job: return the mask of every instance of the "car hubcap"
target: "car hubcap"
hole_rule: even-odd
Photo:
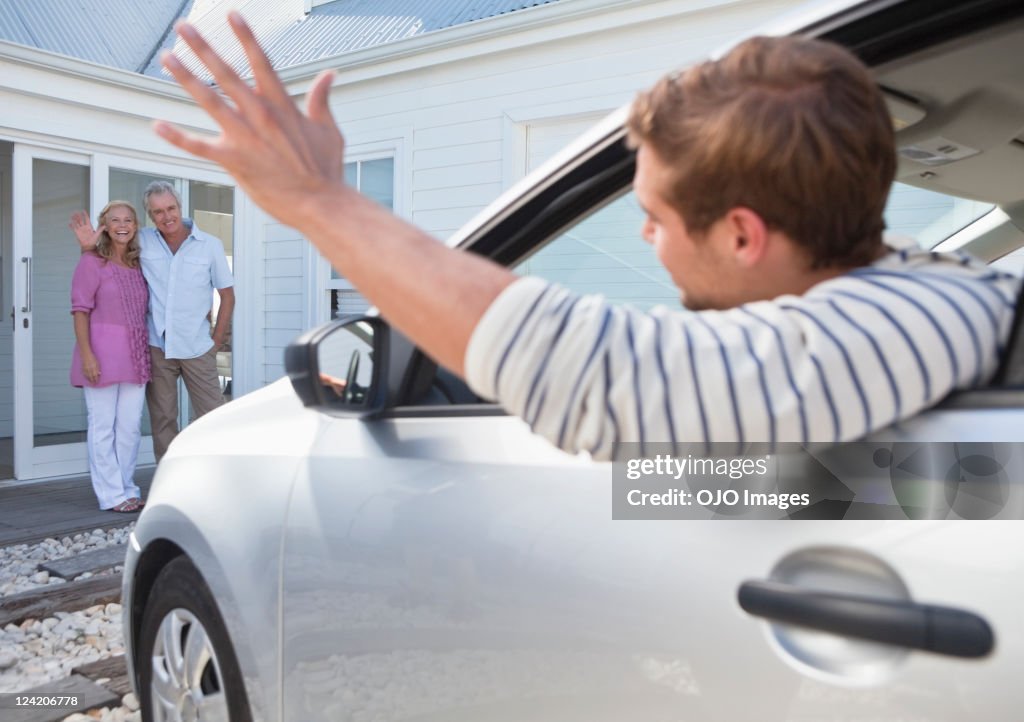
[[[150,695],[154,719],[163,722],[228,722],[229,718],[226,696],[223,689],[220,667],[213,645],[205,628],[191,612],[180,608],[169,612],[160,623],[151,659],[152,674],[150,684]]]

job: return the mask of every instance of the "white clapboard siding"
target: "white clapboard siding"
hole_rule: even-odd
[[[308,243],[293,229],[278,223],[269,223],[264,226],[265,249],[264,258],[264,290],[263,379],[266,384],[284,376],[283,356],[286,345],[305,328],[304,309],[304,286],[314,280],[305,278],[302,270],[306,256]]]

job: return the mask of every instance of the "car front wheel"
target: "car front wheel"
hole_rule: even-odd
[[[168,564],[158,575],[143,615],[140,636],[139,658],[141,703],[144,721],[155,722],[217,720],[227,722],[250,722],[251,718],[239,669],[224,624],[209,590],[199,573],[187,558],[179,557]]]

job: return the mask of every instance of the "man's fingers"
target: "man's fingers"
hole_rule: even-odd
[[[291,106],[292,101],[276,73],[270,61],[257,40],[251,29],[238,11],[232,10],[228,15],[228,20],[247,57],[257,88],[262,95],[275,103],[280,103]]]
[[[253,108],[256,98],[252,90],[238,75],[217,53],[205,40],[193,26],[186,22],[180,21],[175,25],[176,31],[211,73],[214,79],[227,95],[232,98],[243,112],[247,112]]]
[[[328,70],[322,72],[315,80],[307,96],[306,111],[310,119],[319,124],[327,124],[336,127],[328,102],[329,94],[334,76],[332,71]]]
[[[224,129],[235,128],[242,124],[237,112],[226,103],[224,99],[210,87],[200,80],[189,70],[172,53],[165,51],[161,57],[161,63],[172,74],[175,79],[218,124]]]
[[[213,142],[185,132],[165,121],[156,121],[153,125],[154,131],[165,140],[173,145],[194,155],[220,163],[218,149]]]

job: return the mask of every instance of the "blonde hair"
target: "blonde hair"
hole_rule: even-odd
[[[105,227],[97,241],[95,252],[104,259],[108,261],[114,258],[113,240],[106,229],[108,215],[113,208],[122,207],[129,209],[136,228],[133,236],[128,242],[124,261],[127,266],[133,268],[138,267],[141,249],[138,240],[138,218],[137,213],[131,203],[121,200],[115,200],[108,203],[101,211],[98,218],[98,225]]]

